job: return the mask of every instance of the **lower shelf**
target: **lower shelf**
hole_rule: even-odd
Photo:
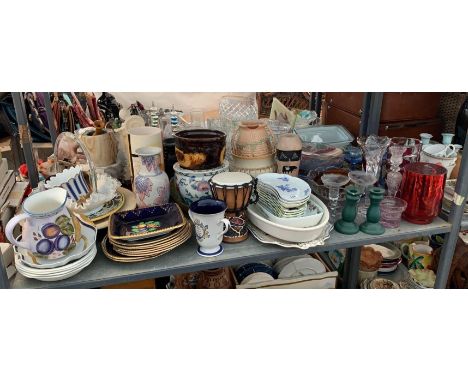
[[[253,236],[243,242],[235,244],[223,244],[225,249],[223,254],[214,258],[206,258],[198,256],[196,252],[196,241],[193,237],[187,242],[173,251],[158,258],[139,263],[121,264],[107,259],[103,254],[99,243],[98,253],[92,264],[77,275],[65,280],[56,282],[43,282],[26,278],[19,274],[15,275],[10,284],[10,288],[90,288],[160,277],[176,274],[232,265],[252,261],[264,259],[271,259],[300,254],[306,252],[326,251],[339,248],[351,248],[373,243],[378,243],[440,233],[446,233],[450,231],[450,224],[440,218],[436,218],[430,225],[416,225],[404,221],[398,229],[387,229],[382,236],[372,236],[362,233],[354,235],[344,235],[333,231],[325,245],[305,250],[290,248],[285,248],[274,245],[260,243]],[[99,235],[99,240],[103,237]]]

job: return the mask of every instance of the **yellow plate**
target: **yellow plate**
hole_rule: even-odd
[[[124,204],[117,210],[112,212],[111,214],[117,212],[127,210],[132,210],[136,208],[136,200],[135,196],[133,192],[123,187],[119,187],[116,191],[124,196]],[[92,221],[98,230],[103,229],[108,227],[109,218],[110,214],[103,218],[100,216],[98,220]]]

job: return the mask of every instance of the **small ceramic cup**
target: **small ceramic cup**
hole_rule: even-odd
[[[194,224],[195,228],[196,238],[199,245],[197,251],[200,256],[209,257],[219,256],[223,251],[222,242],[224,233],[228,231],[230,224],[229,220],[224,218],[224,215],[227,208],[226,204],[224,201],[212,199],[202,199],[191,204],[188,212],[190,217]]]

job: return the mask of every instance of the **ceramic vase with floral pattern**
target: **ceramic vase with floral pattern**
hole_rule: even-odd
[[[157,147],[143,147],[136,150],[136,154],[140,157],[142,166],[134,179],[134,191],[136,195],[136,202],[138,207],[142,208],[155,206],[168,203],[170,194],[170,190],[169,179],[166,173],[160,170],[161,152],[161,148]]]

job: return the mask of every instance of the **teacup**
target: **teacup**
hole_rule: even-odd
[[[415,242],[411,243],[405,243],[401,245],[401,249],[403,254],[408,260],[408,269],[427,269],[430,265],[432,261],[433,248],[426,244]]]
[[[66,207],[67,193],[65,189],[57,187],[31,195],[23,202],[23,210],[24,212],[12,218],[6,226],[5,231],[8,240],[13,244],[19,247],[24,248],[40,256],[49,256],[55,258],[59,258],[67,254],[68,250],[72,249],[81,238],[80,229],[80,224],[77,218],[69,212]],[[25,220],[22,232],[22,241],[18,242],[14,237],[13,231],[16,225],[23,220]]]
[[[90,195],[90,190],[88,185],[83,175],[81,168],[77,166],[66,169],[52,177],[45,183],[45,189],[51,189],[55,187],[60,187],[66,190],[70,199],[76,202],[88,198]]]
[[[221,244],[224,235],[228,230],[230,226],[229,220],[223,217],[227,207],[224,201],[212,199],[204,199],[191,203],[188,213],[194,224],[195,228],[196,238],[199,245],[197,252],[201,256],[208,257],[217,256],[223,252],[223,248]]]

